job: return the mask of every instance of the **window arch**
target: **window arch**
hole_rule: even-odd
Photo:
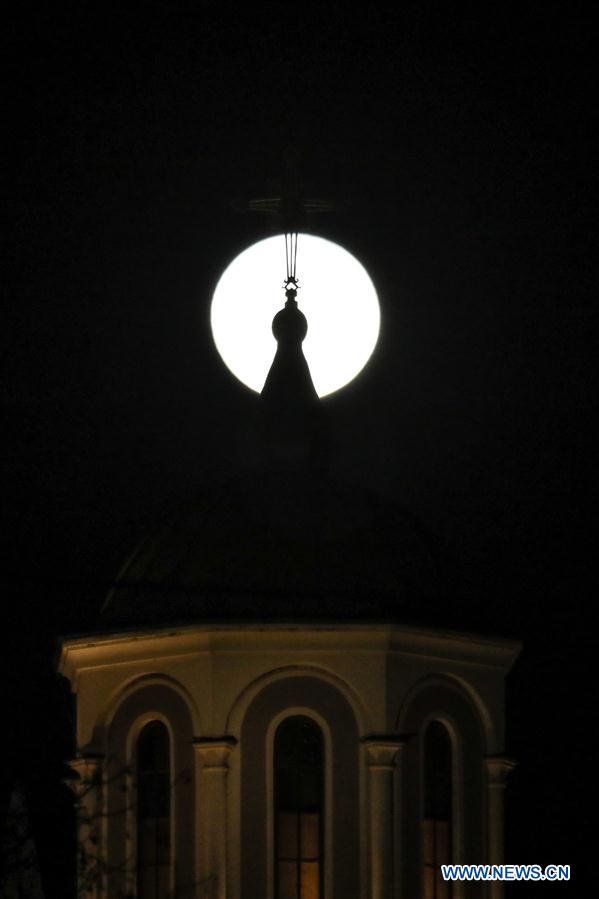
[[[440,866],[451,862],[453,853],[452,826],[454,798],[452,770],[453,766],[451,737],[446,727],[440,720],[431,720],[424,733],[423,756],[423,774],[424,784],[422,817],[421,822],[423,899],[451,899],[451,882],[446,882],[441,878]]]
[[[313,721],[322,735],[323,753],[321,827],[323,838],[322,842],[320,899],[338,896],[348,899],[361,899],[366,879],[366,848],[360,832],[360,775],[359,732],[354,711],[346,698],[335,685],[302,671],[297,675],[277,679],[267,684],[255,695],[245,711],[240,734],[240,801],[241,831],[239,892],[242,899],[277,898],[277,856],[276,851],[277,821],[275,744],[278,728],[290,718],[301,716]]]
[[[296,715],[284,719],[277,729],[274,742],[275,808],[275,899],[319,899],[323,896],[324,852],[323,828],[324,744],[322,731],[313,719],[303,715]]]
[[[171,764],[169,734],[164,723],[158,720],[152,720],[144,726],[138,736],[136,749],[137,794],[137,899],[166,899],[171,889]]]

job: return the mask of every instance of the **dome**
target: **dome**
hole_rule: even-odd
[[[438,567],[427,535],[409,515],[369,490],[316,475],[271,472],[214,486],[141,542],[120,573],[103,609],[103,621],[130,624],[205,619],[392,618],[412,612],[441,594]]]

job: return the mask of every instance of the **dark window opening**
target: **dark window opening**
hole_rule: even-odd
[[[137,747],[137,899],[166,899],[170,894],[170,865],[171,843],[170,808],[170,757],[168,732],[164,724],[158,721],[152,721],[143,728],[139,736]]]
[[[320,899],[323,895],[323,739],[321,730],[311,719],[304,716],[295,716],[284,720],[276,731],[274,752],[275,764],[275,797],[276,899]]]
[[[451,863],[452,855],[452,750],[450,737],[446,727],[440,721],[431,721],[426,730],[424,740],[424,806],[422,823],[423,899],[452,899],[451,883],[443,880],[440,869],[440,865]]]

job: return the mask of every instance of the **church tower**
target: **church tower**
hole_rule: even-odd
[[[428,537],[407,513],[370,491],[332,479],[327,470],[326,422],[301,345],[311,324],[298,306],[295,273],[287,280],[285,305],[272,321],[277,350],[262,391],[256,429],[261,441],[261,461],[249,475],[210,487],[141,542],[120,573],[104,605],[100,627],[92,633],[63,639],[58,669],[70,680],[76,703],[76,756],[71,763],[79,810],[79,878],[81,894],[97,899],[191,897],[214,899],[451,899],[501,896],[501,883],[444,882],[439,869],[443,863],[500,863],[502,859],[504,781],[513,763],[504,755],[504,681],[520,650],[516,642],[447,630],[447,598]]]

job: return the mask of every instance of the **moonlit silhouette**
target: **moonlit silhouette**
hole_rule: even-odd
[[[360,372],[372,353],[378,338],[380,323],[380,310],[375,288],[365,268],[346,250],[333,242],[301,232],[298,242],[297,268],[299,285],[297,301],[308,322],[308,331],[303,347],[317,393],[322,397],[344,386]],[[217,348],[227,367],[244,383],[255,391],[261,391],[277,347],[271,328],[273,317],[284,303],[285,247],[283,234],[257,242],[238,255],[222,274],[214,293],[211,310],[211,327]]]

